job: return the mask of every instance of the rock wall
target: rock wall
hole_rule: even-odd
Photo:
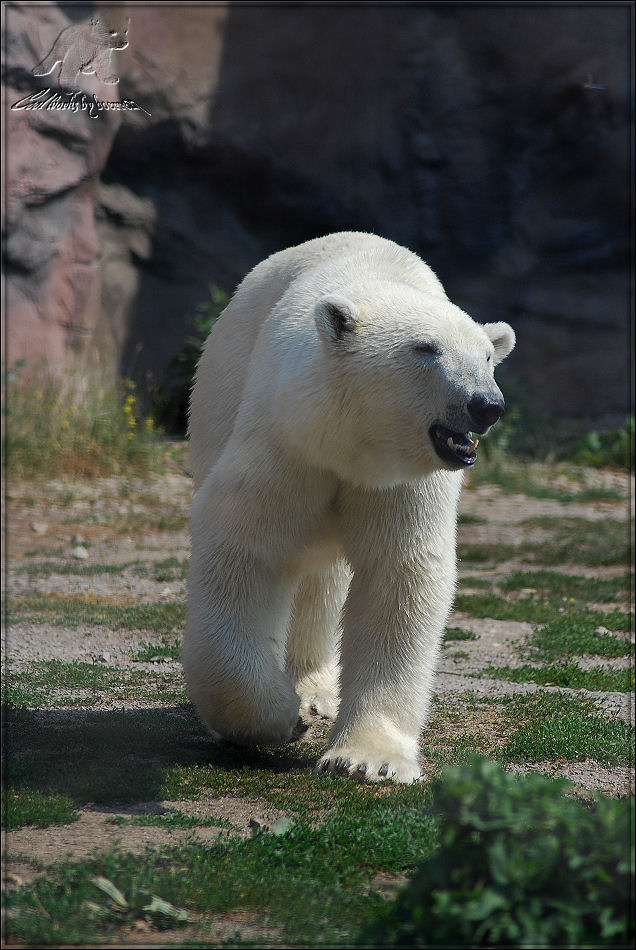
[[[329,231],[353,228],[374,231],[417,250],[436,270],[453,299],[479,320],[507,319],[520,338],[509,368],[530,398],[566,416],[611,421],[630,406],[630,11],[628,5],[415,5],[229,4],[97,5],[105,24],[120,29],[129,15],[129,47],[115,54],[119,95],[142,108],[92,119],[81,115],[8,111],[7,276],[10,357],[38,336],[46,353],[68,368],[97,355],[120,373],[157,380],[187,333],[187,319],[213,282],[230,291],[247,270],[270,252]],[[64,22],[88,20],[95,6],[15,5],[5,16],[8,101],[43,85],[31,72]]]

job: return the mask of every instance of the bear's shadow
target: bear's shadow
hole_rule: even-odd
[[[305,743],[294,743],[278,748],[246,748],[227,743],[216,743],[206,731],[191,705],[184,704],[158,709],[126,710],[32,710],[16,707],[5,708],[3,717],[5,786],[67,796],[78,806],[124,804],[165,798],[227,795],[233,786],[243,787],[247,778],[267,782],[267,776],[289,775],[290,779],[312,768],[316,758],[316,750]],[[238,773],[234,784],[230,773]]]

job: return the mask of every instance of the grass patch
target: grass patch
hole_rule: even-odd
[[[188,559],[179,559],[175,557],[170,557],[153,565],[151,573],[152,579],[158,582],[167,582],[184,580],[187,574],[188,564]]]
[[[191,815],[178,811],[167,811],[159,814],[142,814],[134,816],[115,816],[108,820],[109,824],[120,826],[144,826],[174,828],[217,827],[224,829],[234,829],[234,825],[228,820],[222,817],[211,816],[204,818]]]
[[[471,631],[468,631],[458,627],[447,627],[444,636],[444,641],[462,641],[479,639],[477,635]]]
[[[185,608],[183,602],[169,602],[117,605],[94,602],[79,595],[43,594],[35,591],[11,595],[8,606],[8,619],[13,624],[25,621],[73,626],[85,625],[106,625],[111,629],[148,630],[160,634],[171,634],[184,628]]]
[[[131,699],[139,700],[144,698],[158,701],[159,695],[176,702],[184,698],[180,675],[173,673],[149,673],[145,671],[126,670],[99,664],[52,660],[31,663],[27,669],[6,674],[3,678],[2,691],[3,703],[9,706],[39,708],[89,705],[110,695],[115,696],[120,700]]]
[[[512,697],[508,714],[520,723],[508,739],[500,752],[501,760],[529,762],[551,760],[581,761],[590,758],[609,766],[630,764],[633,760],[634,726],[619,719],[607,719],[597,714],[594,704],[555,694],[533,694]]]
[[[633,548],[633,530],[628,522],[606,519],[602,523],[602,530],[599,530],[599,525],[584,518],[559,519],[556,523],[552,517],[538,517],[523,521],[522,526],[543,528],[552,531],[552,540],[532,548],[533,561],[542,564],[581,564],[591,566],[627,566],[630,562],[630,555]]]
[[[597,614],[590,616],[584,615],[561,617],[551,620],[542,627],[534,631],[527,641],[527,646],[531,655],[543,659],[554,659],[574,655],[594,655],[610,657],[630,656],[633,652],[633,646],[627,638],[614,636],[605,629],[598,630],[602,617]],[[617,616],[607,615],[607,626],[625,631],[630,630],[626,622],[631,616],[617,612]]]
[[[579,564],[592,567],[629,566],[633,540],[627,523],[614,520],[603,521],[603,532],[597,531],[593,523],[585,519],[569,519],[555,523],[553,519],[534,518],[523,522],[522,526],[549,529],[553,535],[538,543],[528,543],[517,545],[458,543],[458,554],[461,561],[478,564],[494,562],[500,564],[520,558],[539,565],[558,566],[565,564]]]
[[[466,513],[459,513],[457,521],[458,525],[482,525],[487,524],[487,519],[477,515]]]
[[[634,689],[634,669],[613,669],[602,666],[584,669],[576,664],[568,663],[555,663],[541,667],[535,667],[527,665],[512,668],[508,666],[496,667],[486,667],[484,671],[486,675],[512,682],[533,682],[538,684],[596,691],[629,692]]]
[[[193,709],[184,703],[159,709],[147,709],[52,712],[5,707],[5,744],[9,768],[6,775],[8,786],[60,794],[71,799],[78,807],[93,803],[124,804],[142,801],[211,798],[227,795],[262,801],[308,821],[335,808],[346,807],[358,813],[374,799],[419,803],[426,790],[421,785],[407,789],[361,786],[347,779],[316,775],[312,767],[325,744],[301,743],[275,748],[245,748],[213,744]]]
[[[509,593],[524,589],[534,589],[538,596],[560,598],[569,602],[593,603],[608,603],[629,598],[633,583],[633,575],[629,573],[614,577],[606,578],[592,577],[568,574],[558,571],[539,570],[537,571],[516,571],[503,578],[497,579],[497,588],[504,593]]]
[[[9,830],[28,825],[33,825],[44,827],[53,824],[65,824],[75,821],[79,816],[74,803],[70,797],[57,793],[49,793],[35,789],[23,788],[7,788],[3,792],[2,803],[3,829]]]
[[[627,484],[624,492],[613,487],[609,488],[587,485],[584,480],[585,474],[584,468],[580,471],[577,485],[577,473],[571,464],[549,464],[522,460],[509,455],[505,460],[481,458],[478,464],[470,469],[468,486],[477,486],[483,484],[496,485],[506,494],[519,494],[538,499],[552,500],[564,503],[618,502],[629,500],[629,490]]]
[[[35,564],[29,562],[22,569],[30,578],[43,577],[48,577],[52,575],[58,575],[65,576],[69,575],[78,576],[98,576],[104,574],[116,574],[123,573],[129,569],[138,565],[138,561],[119,564],[80,564],[72,562],[46,561]]]
[[[151,662],[159,660],[180,660],[181,654],[181,644],[179,640],[169,641],[164,640],[162,644],[154,644],[150,642],[144,642],[138,651],[131,652],[132,659],[137,662]]]
[[[540,598],[533,594],[526,594],[517,598],[503,598],[497,591],[486,593],[458,594],[455,600],[455,610],[469,614],[473,617],[547,624],[555,620],[555,615],[567,613],[567,616],[560,617],[558,622],[583,627],[587,629],[601,627],[618,632],[627,632],[633,627],[633,614],[618,610],[603,613],[595,610],[569,609],[557,598]],[[472,584],[474,579],[469,579],[468,583]],[[611,655],[623,655],[619,653]]]

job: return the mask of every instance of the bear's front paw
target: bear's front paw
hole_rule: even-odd
[[[316,770],[321,773],[330,773],[347,775],[360,781],[375,782],[390,780],[395,782],[408,784],[419,781],[424,777],[417,761],[402,755],[389,753],[385,756],[380,757],[375,753],[368,755],[361,751],[345,747],[337,747],[327,751],[317,763]]]

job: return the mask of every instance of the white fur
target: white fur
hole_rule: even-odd
[[[493,366],[514,347],[514,333],[505,323],[480,326],[450,302],[432,271],[414,254],[374,235],[342,232],[270,256],[246,277],[211,333],[199,365],[191,403],[190,432],[195,494],[192,507],[192,541],[187,624],[183,658],[189,694],[209,728],[218,735],[244,743],[280,743],[293,737],[299,716],[337,716],[320,769],[342,771],[373,781],[386,777],[408,782],[419,777],[418,742],[428,712],[439,645],[454,595],[456,512],[463,474],[438,458],[428,433],[435,421],[456,431],[471,430],[466,405],[475,394],[500,395],[492,375]],[[414,347],[435,346],[435,356]]]

